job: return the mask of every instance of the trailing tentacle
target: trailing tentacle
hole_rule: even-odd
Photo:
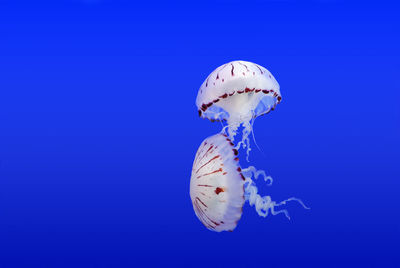
[[[254,179],[259,179],[257,178],[261,175],[268,186],[272,185],[273,181],[273,179],[271,176],[267,176],[264,170],[258,170],[253,166],[249,166],[249,167],[242,169],[242,174],[246,177],[250,177],[248,178],[254,177]]]
[[[282,213],[290,220],[289,212],[285,209],[279,210],[274,209],[279,206],[284,205],[289,201],[296,201],[302,205],[306,209],[311,209],[307,207],[300,199],[293,197],[285,200],[278,203],[272,200],[270,196],[263,196],[263,197],[258,194],[258,190],[254,183],[247,181],[245,188],[245,199],[248,200],[250,205],[252,206],[254,205],[257,212],[259,216],[266,217],[268,216],[269,212],[273,215],[276,215]]]

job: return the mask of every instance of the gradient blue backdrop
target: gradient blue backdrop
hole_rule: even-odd
[[[400,29],[399,6],[382,0],[375,3],[340,1],[174,1],[77,1],[1,1],[0,8],[0,267],[244,267],[399,267],[400,237],[400,160]],[[252,150],[251,163],[267,170],[275,179],[273,187],[260,186],[260,191],[278,201],[293,196],[301,197],[312,209],[304,210],[296,203],[287,205],[293,219],[289,222],[283,215],[262,219],[246,203],[243,216],[233,233],[214,233],[205,229],[194,214],[189,195],[189,184],[192,162],[201,140],[221,130],[219,124],[199,119],[194,102],[199,86],[212,70],[225,62],[239,59],[253,61],[269,69],[280,82],[283,100],[275,111],[255,121],[256,139],[263,152]]]

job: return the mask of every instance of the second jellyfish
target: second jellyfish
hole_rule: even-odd
[[[198,150],[193,164],[190,185],[190,195],[195,213],[201,222],[210,230],[219,232],[224,231],[232,231],[236,226],[241,217],[244,203],[248,201],[250,205],[255,207],[258,215],[266,217],[269,213],[273,215],[283,213],[289,218],[288,210],[276,208],[292,200],[299,202],[305,209],[306,207],[300,199],[292,198],[282,201],[278,203],[272,200],[270,196],[262,196],[258,194],[258,190],[254,180],[261,176],[267,184],[272,184],[272,178],[266,175],[264,171],[258,170],[252,166],[246,168],[242,168],[239,163],[238,152],[227,135],[220,133],[207,138],[203,141]]]

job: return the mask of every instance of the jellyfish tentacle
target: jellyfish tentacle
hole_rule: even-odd
[[[287,203],[289,201],[295,201],[299,203],[304,209],[312,209],[309,207],[307,207],[301,199],[294,197],[292,197],[287,199],[283,201],[282,201],[278,204],[276,205],[283,205]]]
[[[290,217],[288,212],[286,209],[278,210],[274,209],[277,207],[286,204],[287,199],[279,203],[275,203],[277,202],[272,200],[270,196],[263,196],[263,197],[258,194],[258,190],[256,186],[252,183],[248,183],[247,187],[245,189],[245,199],[249,201],[250,206],[254,206],[256,211],[258,215],[263,217],[267,217],[270,212],[273,215],[281,214],[282,212],[290,221]]]
[[[248,163],[249,161],[249,157],[251,149],[249,136],[252,132],[252,126],[249,121],[248,123],[247,121],[238,125],[232,124],[234,125],[229,125],[229,129],[228,131],[231,138],[233,141],[233,138],[237,133],[238,128],[241,124],[243,127],[241,140],[236,143],[235,149],[239,150],[240,148],[246,149],[246,159]],[[233,134],[233,135],[230,134],[234,133]]]
[[[226,130],[228,126],[224,126],[221,131],[220,133],[226,135]]]
[[[242,147],[243,143],[242,141],[239,141],[235,147],[233,147],[237,150],[238,150]]]
[[[258,145],[255,138],[254,129],[254,123],[256,118],[255,113],[256,112],[252,111],[252,120],[251,122],[252,136],[254,143],[258,149],[259,151],[263,153],[259,146]]]
[[[233,142],[235,137],[237,133],[237,131],[240,125],[240,122],[239,124],[237,123],[229,123],[228,121],[228,135],[232,142]]]
[[[305,205],[302,200],[294,197],[289,198],[278,203],[272,200],[270,196],[262,196],[258,194],[258,189],[254,182],[251,178],[253,177],[256,179],[261,175],[263,176],[265,181],[270,180],[270,184],[272,184],[272,177],[266,175],[263,170],[258,170],[253,166],[247,167],[249,168],[242,169],[242,173],[245,177],[245,184],[244,182],[245,190],[245,199],[249,202],[250,206],[254,206],[256,211],[258,215],[263,217],[267,217],[270,212],[273,215],[281,214],[282,212],[290,221],[290,217],[288,212],[286,209],[276,210],[277,207],[284,205],[290,201],[296,201],[306,209],[311,209]]]
[[[249,137],[252,132],[252,126],[249,121],[245,121],[244,123],[243,121],[243,129],[242,140],[244,145],[243,148],[246,148],[247,146],[246,155],[247,155],[246,158],[247,162],[249,162],[249,156],[251,149],[250,145],[250,141]]]
[[[225,125],[224,127],[223,120],[219,120],[221,125],[223,129],[224,132]]]
[[[246,177],[254,177],[254,179],[258,179],[259,176],[262,176],[264,180],[267,184],[268,186],[272,185],[273,181],[273,178],[270,176],[266,175],[265,171],[263,170],[258,170],[253,166],[249,166],[249,167],[242,169],[242,174]]]

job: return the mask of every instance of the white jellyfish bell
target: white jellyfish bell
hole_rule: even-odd
[[[289,218],[288,212],[285,209],[281,210],[275,210],[276,207],[286,204],[287,201],[298,201],[302,206],[306,208],[300,199],[294,198],[290,198],[279,203],[273,202],[269,196],[260,196],[252,178],[256,179],[261,175],[269,185],[272,183],[272,178],[266,175],[264,171],[259,171],[251,166],[242,170],[239,164],[238,153],[230,139],[224,134],[219,133],[204,140],[197,151],[192,170],[190,185],[190,195],[195,213],[201,222],[210,230],[218,232],[225,231],[233,231],[241,217],[244,203],[247,200],[251,206],[255,206],[257,213],[261,216],[265,217],[270,213],[273,215],[283,213]]]
[[[204,140],[197,151],[192,170],[190,185],[190,195],[195,213],[202,223],[209,229],[215,231],[232,231],[236,226],[242,214],[242,208],[245,200],[244,191],[244,179],[238,162],[237,151],[227,136],[223,134],[217,134]]]
[[[212,121],[221,121],[226,120],[228,124],[228,134],[232,142],[241,124],[243,129],[242,141],[238,143],[238,147],[242,146],[247,148],[247,154],[249,154],[250,146],[248,138],[252,130],[252,120],[259,116],[267,113],[274,109],[281,100],[280,88],[278,83],[270,72],[265,68],[252,62],[242,61],[232,61],[221,66],[214,70],[207,78],[200,87],[196,100],[196,104],[200,117],[208,119]]]

